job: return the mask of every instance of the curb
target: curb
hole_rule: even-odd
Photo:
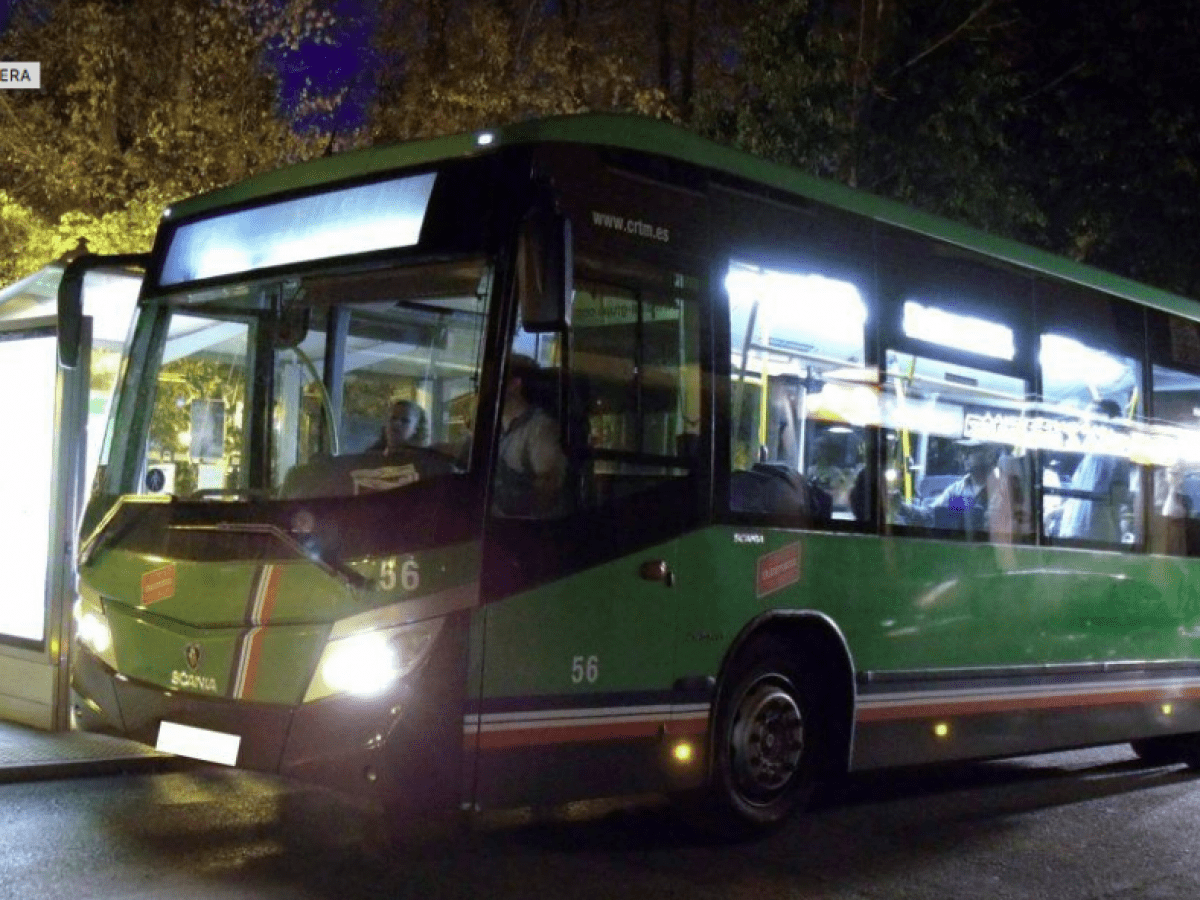
[[[195,760],[166,755],[158,756],[134,756],[77,760],[50,760],[6,764],[0,763],[0,784],[119,775],[151,774],[186,769],[198,764]]]

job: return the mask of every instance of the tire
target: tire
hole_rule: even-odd
[[[1131,746],[1137,756],[1143,761],[1152,765],[1184,764],[1191,769],[1200,769],[1200,734],[1186,734],[1163,736],[1136,740],[1131,742]]]
[[[781,640],[763,637],[745,648],[729,674],[728,690],[722,692],[714,735],[711,801],[719,818],[737,835],[764,831],[781,824],[806,804],[814,791],[819,732],[802,672],[794,659],[797,651]]]

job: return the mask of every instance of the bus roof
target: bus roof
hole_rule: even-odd
[[[577,143],[643,152],[702,166],[976,251],[986,256],[1195,319],[1200,319],[1200,302],[1159,289],[1042,250],[811,175],[705,139],[671,123],[631,115],[585,114],[531,120],[491,129],[365,149],[295,164],[172,205],[167,215],[186,218],[291,192],[315,188],[442,160],[481,155],[506,146],[542,143]]]

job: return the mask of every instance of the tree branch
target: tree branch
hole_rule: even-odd
[[[1079,62],[1048,82],[1044,85],[1028,93],[1020,98],[1020,102],[1025,102],[1047,92],[1079,71],[1086,67],[1086,62]]]
[[[898,72],[911,67],[921,60],[952,40],[969,27],[972,22],[995,5],[995,0],[986,0],[972,12],[956,27],[939,39],[901,65],[895,72]]]

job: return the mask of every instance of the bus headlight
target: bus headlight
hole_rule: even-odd
[[[88,612],[82,616],[79,627],[80,641],[97,655],[103,655],[111,648],[112,644],[111,632],[106,622],[94,613]]]
[[[305,703],[337,694],[349,694],[362,697],[377,696],[410,673],[426,657],[441,626],[442,619],[436,619],[405,626],[375,630],[329,641],[325,648],[305,698]]]
[[[321,675],[329,687],[337,692],[344,692],[362,696],[371,696],[380,692],[399,677],[400,661],[398,652],[382,634],[371,633],[342,640],[332,644],[321,665]]]
[[[76,603],[73,610],[75,621],[77,638],[81,644],[112,668],[116,670],[116,663],[111,630],[101,604],[97,598],[81,597]]]

